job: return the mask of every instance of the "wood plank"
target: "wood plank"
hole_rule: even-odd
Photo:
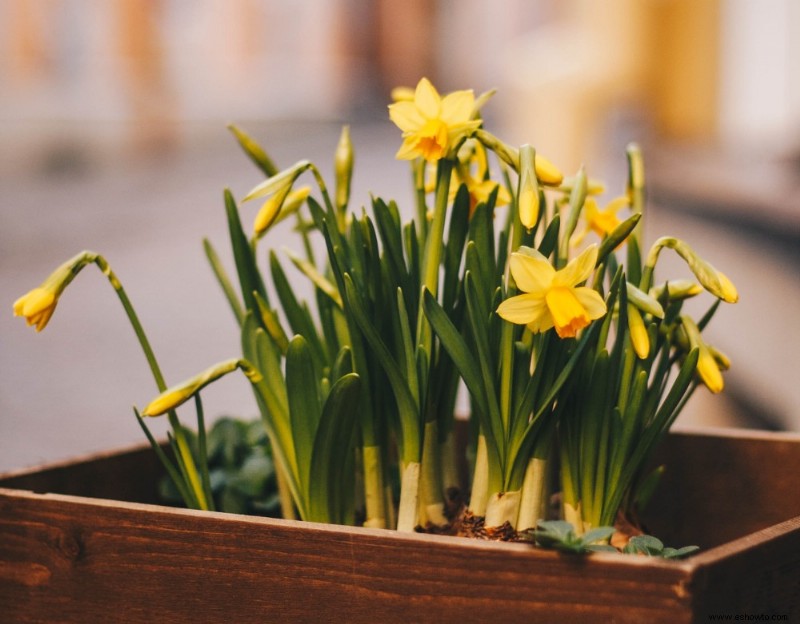
[[[792,622],[800,620],[800,517],[796,517],[735,541],[710,550],[690,559],[696,569],[693,575],[692,592],[695,597],[694,611],[701,614],[722,613],[779,615]]]
[[[671,433],[662,452],[670,455],[670,468],[653,510],[676,536],[693,535],[712,547],[683,563],[616,555],[573,557],[520,545],[190,511],[122,501],[23,491],[68,491],[90,496],[110,496],[120,492],[134,500],[151,500],[159,466],[153,453],[146,447],[0,476],[0,522],[0,610],[3,622],[106,622],[113,618],[131,622],[274,621],[346,621],[351,622],[462,621],[661,622],[705,621],[713,613],[770,613],[800,615],[800,502],[795,481],[800,467],[800,436],[791,434],[694,432]]]
[[[649,531],[673,545],[697,544],[705,549],[736,539],[800,515],[800,498],[798,484],[800,472],[800,434],[710,429],[687,429],[672,432],[659,450],[655,464],[664,463],[666,468],[662,483],[644,517]]]
[[[691,595],[686,592],[688,565],[613,555],[585,558],[534,549],[529,546],[275,520],[80,499],[57,495],[11,493],[0,490],[0,601],[10,622],[107,622],[122,613],[126,622],[275,621],[335,621],[340,622],[478,621],[641,622],[688,622]]]

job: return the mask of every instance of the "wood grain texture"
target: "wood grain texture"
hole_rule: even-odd
[[[734,478],[723,473],[732,460],[711,461],[711,457],[736,457],[737,471],[744,468],[740,461],[751,461],[746,474],[762,473],[758,504],[779,503],[768,517],[784,516],[781,522],[714,547],[682,563],[618,555],[568,556],[519,544],[509,544],[182,510],[138,503],[85,498],[87,492],[101,492],[148,474],[148,452],[108,454],[89,461],[0,478],[0,536],[0,622],[142,622],[153,623],[192,622],[676,622],[707,621],[708,613],[796,613],[800,562],[800,519],[792,478],[770,477],[769,470],[792,468],[800,452],[800,437],[743,438],[675,436],[670,439],[680,453],[672,463],[673,474],[694,476],[675,490],[668,480],[660,497],[671,501],[676,517],[688,511],[704,536],[713,536],[719,515],[705,510],[718,505],[742,519],[736,534],[760,516],[740,495]],[[9,487],[30,487],[39,492],[63,489],[83,496],[34,493]],[[143,494],[148,501],[147,486],[135,485],[124,495]]]
[[[19,495],[12,499],[0,492],[0,579],[0,603],[9,622],[107,622],[118,617],[127,622],[305,621],[378,622],[520,621],[535,614],[550,621],[670,622],[687,620],[689,597],[683,588],[688,575],[685,566],[618,556],[586,558],[565,556],[519,544],[501,544],[380,531],[158,508],[126,503],[105,504],[56,495]]]

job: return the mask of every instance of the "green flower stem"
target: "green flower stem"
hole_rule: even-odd
[[[328,192],[327,187],[321,174],[316,166],[310,163],[310,168],[314,176],[326,207],[329,212],[336,215],[337,225],[341,233],[344,233],[346,226],[344,219],[345,219],[345,213],[334,208]]]
[[[576,177],[574,185],[571,191],[569,199],[569,205],[570,209],[568,219],[561,237],[559,245],[559,250],[556,269],[561,269],[567,262],[569,257],[570,239],[577,225],[579,217],[584,205],[587,193],[587,178],[585,169],[582,165]]]
[[[428,230],[428,218],[426,197],[425,184],[425,172],[426,162],[422,159],[418,159],[412,162],[412,169],[416,200],[418,237],[421,246],[426,239]]]
[[[114,289],[127,315],[143,351],[159,391],[163,392],[167,387],[162,373],[151,346],[137,315],[121,283],[106,260],[101,255],[90,252],[85,252],[85,264],[94,262],[107,278]],[[203,491],[202,482],[193,458],[183,429],[173,409],[168,414],[169,421],[179,452],[180,460],[184,467],[194,496],[200,508],[204,510],[209,510],[209,503]]]
[[[645,201],[645,177],[643,160],[640,147],[636,143],[632,143],[627,146],[626,151],[628,162],[627,194],[631,207],[631,211],[635,214],[643,214],[643,209]],[[644,226],[641,219],[634,229],[632,235],[639,244],[641,241],[641,233]]]
[[[448,202],[451,175],[454,164],[452,160],[442,159],[438,163],[435,201],[433,218],[427,238],[424,254],[423,267],[423,284],[434,298],[438,297],[439,276],[444,239],[444,233]],[[432,333],[420,303],[417,344],[425,347],[427,353],[431,354]]]
[[[454,162],[449,159],[441,159],[438,164],[435,200],[433,217],[427,237],[422,268],[423,274],[423,285],[435,298],[438,294],[439,276],[444,243],[444,234],[449,196],[450,183]],[[441,478],[439,449],[436,422],[438,416],[434,410],[427,410],[420,406],[425,424],[422,460],[422,465],[418,479],[421,484],[416,496],[421,497],[425,516],[437,524],[445,516],[436,511],[439,507],[444,508],[444,502]],[[420,298],[417,328],[417,350],[421,349],[427,354],[434,354],[432,329],[425,315]],[[429,434],[433,435],[429,441]]]

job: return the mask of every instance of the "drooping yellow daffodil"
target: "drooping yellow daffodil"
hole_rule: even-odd
[[[15,301],[13,305],[13,311],[15,316],[23,316],[29,326],[34,325],[37,332],[42,331],[46,326],[55,310],[57,302],[56,294],[52,288],[36,287]]]
[[[597,261],[598,248],[593,244],[571,261],[563,269],[556,271],[548,259],[535,249],[522,247],[510,257],[510,270],[517,287],[523,294],[512,297],[501,303],[496,312],[504,319],[515,324],[525,324],[534,333],[543,332],[554,326],[560,338],[573,337],[593,320],[602,317],[607,311],[606,305],[599,293],[590,288],[577,285],[586,281],[594,269]]]
[[[463,137],[469,135],[480,126],[481,121],[473,118],[475,106],[475,98],[472,90],[464,90],[451,93],[442,98],[427,78],[422,78],[416,88],[413,101],[401,100],[389,105],[390,118],[403,132],[404,141],[396,155],[397,159],[411,160],[420,156],[429,162],[435,162],[444,157],[452,157],[452,151]]]
[[[600,209],[596,201],[591,197],[586,198],[583,210],[583,216],[585,224],[584,230],[573,239],[573,244],[578,245],[582,242],[586,235],[591,231],[598,235],[601,239],[613,232],[622,222],[617,213],[622,209],[629,206],[630,202],[627,196],[620,196],[608,203],[605,208]]]
[[[28,325],[34,325],[36,331],[40,332],[45,328],[53,314],[62,293],[68,285],[82,269],[87,264],[101,260],[96,253],[88,251],[82,251],[55,269],[38,287],[34,288],[16,300],[13,305],[13,312],[15,316],[21,316],[25,318]],[[103,259],[102,264],[107,267]]]

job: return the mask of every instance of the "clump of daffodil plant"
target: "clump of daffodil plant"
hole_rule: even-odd
[[[13,311],[41,330],[48,323],[61,293],[82,267],[95,262],[110,280],[124,304],[161,392],[137,416],[188,506],[206,509],[213,507],[200,392],[205,386],[238,369],[250,380],[271,448],[284,517],[412,531],[418,529],[504,537],[531,532],[554,515],[552,501],[559,501],[557,519],[570,523],[577,544],[608,540],[610,526],[635,526],[636,513],[652,492],[659,473],[644,473],[650,454],[699,384],[719,393],[728,360],[701,335],[721,301],[734,303],[738,296],[732,282],[679,238],[659,237],[644,255],[641,236],[645,191],[643,159],[635,144],[628,149],[628,183],[624,193],[601,207],[602,184],[588,178],[583,168],[570,178],[528,144],[512,147],[486,130],[480,111],[493,95],[460,90],[443,96],[424,77],[414,90],[396,90],[388,115],[403,133],[396,158],[410,162],[416,201],[407,220],[394,202],[372,197],[370,214],[349,198],[355,152],[346,126],[334,151],[335,188],[332,195],[316,165],[305,159],[281,170],[254,139],[234,125],[230,131],[264,177],[240,202],[225,190],[225,208],[238,289],[209,240],[204,241],[206,253],[241,330],[241,354],[167,389],[143,331],[118,281],[103,258],[87,251],[58,268],[42,285],[15,302]],[[456,394],[462,382],[470,394],[471,481],[464,484],[458,470],[464,450],[456,448]],[[256,258],[275,223],[295,219],[301,251],[270,251],[264,268]],[[655,281],[656,263],[665,247],[681,256],[695,280]],[[171,420],[173,457],[168,457],[150,435],[144,420],[163,414]],[[193,398],[198,421],[197,443],[190,446],[175,409]],[[298,299],[284,266],[287,260],[314,289],[314,306]],[[695,321],[683,308],[684,301],[705,291],[715,299],[705,316]],[[249,233],[242,224],[242,214],[252,211],[255,219]],[[323,242],[326,254],[315,254],[314,237]],[[302,176],[311,176],[311,185],[299,185]]]

